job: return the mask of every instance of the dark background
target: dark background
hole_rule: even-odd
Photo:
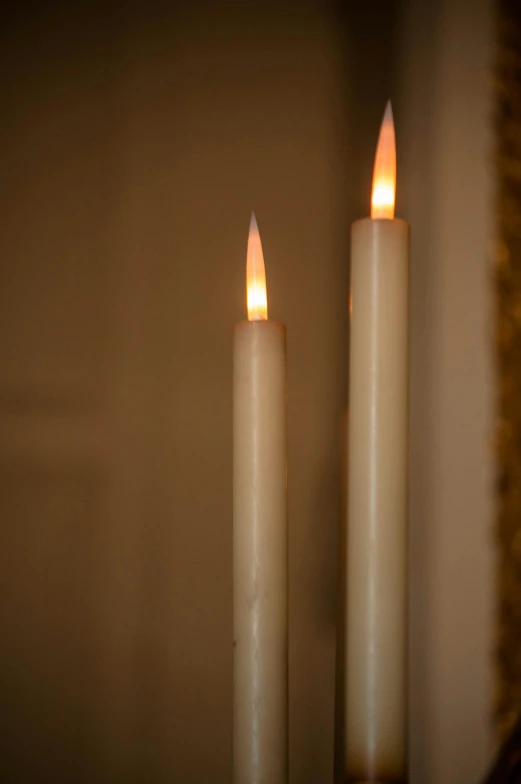
[[[444,195],[422,187],[439,164],[439,143],[455,144],[443,108],[455,79],[450,66],[454,42],[463,40],[477,56],[456,55],[456,98],[476,84],[477,97],[456,111],[457,123],[481,121],[481,53],[488,16],[483,8],[466,11],[459,0],[447,16],[444,2],[407,12],[396,2],[192,3],[21,3],[3,7],[0,37],[0,781],[5,782],[230,782],[232,669],[231,325],[245,316],[245,255],[250,212],[255,210],[264,247],[270,315],[288,325],[290,584],[290,765],[293,784],[332,781],[338,533],[340,519],[342,427],[347,385],[347,306],[349,231],[351,220],[368,214],[374,149],[386,100],[393,97],[398,139],[398,214],[415,219],[419,265],[413,279],[413,447],[419,519],[439,514],[450,526],[460,507],[424,511],[431,497],[429,452],[440,409],[424,393],[437,366],[425,361],[447,309],[437,309],[446,278],[433,282],[427,213]],[[438,607],[431,602],[443,549],[419,528],[411,540],[417,557],[413,579],[413,759],[419,782],[451,781],[431,764],[430,737],[444,760],[454,758],[451,721],[445,753],[437,721],[459,711],[437,703],[433,677],[447,695],[457,674],[449,670],[424,672],[423,660],[437,631]],[[485,653],[481,648],[469,682],[476,695],[462,711],[470,723],[456,749],[460,771],[474,771],[484,709],[480,680]],[[469,605],[463,602],[439,640],[464,638]],[[472,608],[483,574],[471,546],[469,600]],[[478,419],[484,416],[486,394],[471,371],[467,383],[477,390]],[[482,306],[480,276],[471,308],[477,320]],[[441,162],[447,172],[462,159],[460,150]],[[429,100],[433,73],[446,90]],[[481,475],[464,454],[473,489]],[[463,166],[481,165],[481,145]],[[476,212],[461,219],[472,236]],[[467,358],[473,341],[453,349]],[[432,554],[435,577],[425,567],[426,552]]]

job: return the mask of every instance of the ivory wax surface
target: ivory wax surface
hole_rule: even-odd
[[[407,588],[408,400],[408,277],[409,227],[404,221],[363,219],[352,226],[350,363],[349,388],[347,537],[346,572],[346,682],[345,705],[346,727],[346,774],[349,781],[401,781],[406,779],[406,706]]]
[[[234,784],[286,784],[288,775],[288,724],[287,541],[286,392],[286,333],[283,325],[268,320],[239,322],[234,329],[234,438],[233,511],[234,625],[234,703],[233,754]]]

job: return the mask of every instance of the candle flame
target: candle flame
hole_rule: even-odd
[[[391,102],[389,101],[386,107],[380,131],[374,166],[371,211],[371,219],[394,219],[396,181],[396,155],[395,132]]]
[[[249,233],[247,255],[247,301],[248,319],[251,321],[268,319],[267,296],[265,268],[261,240],[254,212],[252,214]]]

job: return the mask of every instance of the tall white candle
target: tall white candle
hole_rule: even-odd
[[[287,629],[287,477],[286,454],[286,331],[284,325],[268,320],[264,263],[257,223],[252,215],[248,245],[247,268],[248,320],[238,323],[234,330],[233,548],[234,606],[233,784],[288,784],[288,652]]]
[[[391,107],[388,103],[380,134],[374,172],[371,218],[355,222],[352,231],[350,312],[350,342],[346,586],[347,594],[345,708],[345,775],[348,782],[405,782],[407,777],[406,706],[406,590],[408,455],[408,311],[409,225],[394,217],[396,164],[394,129]]]

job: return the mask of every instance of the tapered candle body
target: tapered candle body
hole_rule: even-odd
[[[346,630],[345,754],[346,780],[354,782],[406,781],[406,625],[408,422],[408,282],[409,228],[403,220],[365,220],[356,221],[352,228],[348,459],[348,497],[346,577],[347,605]]]
[[[288,649],[287,626],[287,499],[286,430],[286,353],[285,326],[272,321],[241,321],[234,330],[233,541],[234,610],[234,707],[233,744],[234,784],[287,784],[288,768]]]

